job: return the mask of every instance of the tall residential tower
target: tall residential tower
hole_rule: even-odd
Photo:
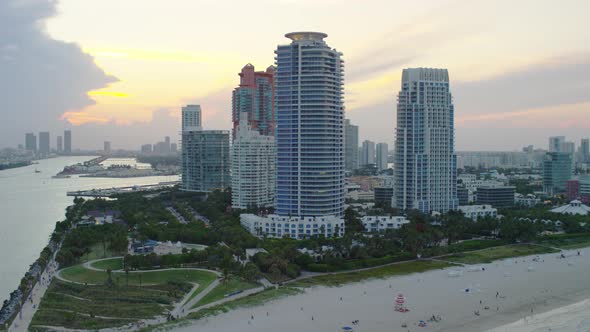
[[[276,51],[276,91],[275,104],[277,116],[276,138],[277,142],[277,196],[276,213],[281,216],[342,216],[344,211],[344,175],[344,130],[343,77],[344,63],[341,58],[342,54],[329,46],[323,40],[328,34],[313,32],[295,32],[284,35],[292,41],[289,45],[279,45]]]
[[[449,86],[449,76],[446,69],[417,68],[403,69],[401,90],[398,95],[397,114],[397,125],[395,145],[395,192],[394,205],[400,209],[417,209],[426,213],[433,211],[443,212],[456,209],[458,205],[456,182],[457,170],[457,159],[454,148],[454,108]]]
[[[261,135],[274,136],[275,124],[274,99],[275,87],[274,79],[275,73],[275,69],[272,65],[264,71],[255,71],[253,64],[248,64],[244,66],[239,74],[240,78],[240,85],[232,91],[232,106],[233,138],[235,139],[237,130],[240,124],[241,118],[240,113],[246,113],[249,126],[253,130],[257,130]]]

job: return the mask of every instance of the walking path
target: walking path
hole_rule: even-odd
[[[33,288],[29,297],[25,301],[17,316],[12,323],[8,330],[10,332],[19,332],[21,331],[26,332],[38,307],[52,279],[55,275],[58,265],[55,261],[55,253],[49,263],[48,263],[46,268],[40,276],[38,281]]]

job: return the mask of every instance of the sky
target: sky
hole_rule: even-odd
[[[563,135],[574,141],[590,135],[590,30],[587,23],[590,2],[586,0],[547,1],[543,0],[437,0],[427,1],[367,0],[359,1],[317,0],[1,0],[0,8],[0,117],[0,147],[22,145],[25,132],[51,130],[52,140],[65,129],[73,130],[74,148],[101,149],[103,140],[111,141],[113,148],[138,149],[142,143],[153,143],[168,135],[176,142],[180,126],[180,107],[190,103],[201,104],[206,129],[229,129],[231,125],[231,92],[239,82],[238,71],[249,62],[260,71],[273,64],[276,45],[289,43],[284,33],[295,31],[320,31],[329,34],[326,43],[345,54],[345,115],[359,126],[360,138],[393,144],[397,95],[403,67],[435,67],[448,69],[455,106],[456,150],[515,150],[531,143],[545,149],[548,136]]]

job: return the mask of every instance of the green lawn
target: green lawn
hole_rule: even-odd
[[[436,269],[442,269],[452,266],[451,264],[438,261],[423,260],[419,261],[395,264],[373,269],[356,272],[350,272],[324,275],[300,280],[290,284],[290,286],[300,287],[304,287],[320,285],[327,286],[338,286],[347,283],[360,281],[371,278],[383,278],[391,276],[423,272]]]
[[[246,290],[260,286],[257,284],[244,281],[236,277],[234,277],[224,284],[223,282],[216,287],[209,293],[203,297],[200,301],[193,306],[193,308],[196,307],[219,300],[224,298],[226,294],[236,291],[241,290]]]
[[[576,234],[563,234],[547,236],[539,239],[538,243],[542,245],[551,246],[563,249],[577,249],[586,247],[590,247],[590,233],[578,233]]]
[[[490,263],[497,260],[513,257],[525,256],[530,255],[557,252],[552,249],[535,245],[508,245],[506,246],[497,247],[464,253],[460,253],[445,257],[443,259],[451,262],[467,264],[473,264]]]
[[[37,330],[33,325],[44,325],[80,329],[95,329],[120,326],[145,318],[151,318],[157,315],[164,314],[166,310],[172,308],[172,304],[180,300],[193,286],[188,283],[167,283],[159,285],[142,287],[130,286],[107,287],[103,285],[95,286],[86,286],[55,280],[50,286],[42,300],[38,310],[33,318],[31,331]]]
[[[114,270],[122,270],[123,268],[123,259],[121,258],[114,258],[112,259],[105,260],[92,263],[91,262],[91,266],[95,268],[105,270],[109,269]]]
[[[283,297],[298,294],[302,292],[301,290],[295,288],[285,287],[281,287],[277,289],[271,288],[255,294],[208,308],[200,310],[194,313],[189,314],[187,318],[192,319],[198,319],[223,313],[230,311],[239,307],[248,307],[260,305],[273,300]]]
[[[135,286],[140,284],[144,285],[163,284],[169,282],[187,282],[199,284],[198,292],[207,286],[218,277],[214,273],[205,271],[184,269],[175,269],[173,270],[165,270],[149,272],[129,272],[128,277],[129,285]],[[61,275],[64,279],[80,283],[96,284],[100,285],[104,284],[107,279],[107,273],[85,269],[82,265],[77,265],[62,270]],[[127,277],[125,272],[112,272],[112,278],[116,285],[122,286],[127,284]]]

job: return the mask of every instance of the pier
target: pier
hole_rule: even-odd
[[[73,191],[67,192],[67,196],[80,197],[104,197],[108,198],[113,197],[120,194],[138,192],[157,190],[172,187],[180,183],[180,181],[172,181],[168,182],[161,182],[157,184],[145,185],[140,185],[121,187],[101,189],[93,189],[87,190]]]

